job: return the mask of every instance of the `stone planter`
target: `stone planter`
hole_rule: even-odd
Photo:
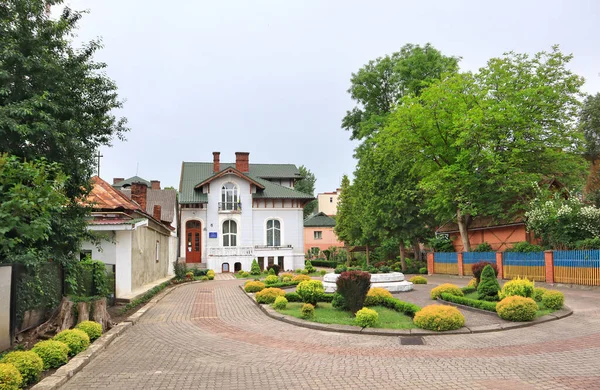
[[[411,291],[413,288],[413,283],[405,280],[404,274],[399,272],[394,272],[388,273],[371,274],[371,287],[383,288],[393,293]],[[326,293],[332,293],[336,291],[336,281],[340,274],[330,273],[323,276],[323,284]]]

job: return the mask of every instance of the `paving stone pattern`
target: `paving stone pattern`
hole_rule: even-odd
[[[399,337],[341,334],[302,328],[266,317],[240,290],[238,280],[216,281],[180,286],[147,312],[142,319],[65,385],[64,389],[312,389],[391,389],[395,388],[438,389],[600,389],[600,290],[562,289],[566,295],[567,303],[575,312],[572,316],[532,327],[492,333],[423,337],[425,345],[401,345]],[[436,276],[429,279],[436,284],[450,281],[464,286],[468,280]],[[424,294],[433,286],[423,287]]]

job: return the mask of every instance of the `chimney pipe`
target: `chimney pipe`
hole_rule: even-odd
[[[144,183],[137,183],[132,183],[131,188],[131,199],[140,205],[140,208],[146,213],[147,197],[147,187]]]
[[[241,172],[245,173],[249,172],[249,153],[247,152],[236,152],[236,169]]]
[[[156,180],[151,180],[151,189],[154,190],[160,190],[161,188],[160,181]]]
[[[125,178],[113,178],[113,185],[115,185],[120,182],[125,180],[123,179]]]
[[[220,171],[220,152],[213,152],[213,172],[216,173]]]
[[[153,216],[155,220],[161,221],[161,206],[159,205],[154,205],[153,210]]]

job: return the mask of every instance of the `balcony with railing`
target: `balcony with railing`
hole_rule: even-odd
[[[217,257],[236,256],[254,256],[254,248],[250,246],[235,246],[231,247],[208,247],[208,255]]]
[[[254,248],[257,251],[276,250],[289,250],[293,249],[293,245],[288,244],[288,245],[271,246],[265,245],[255,245]]]
[[[240,213],[242,209],[241,202],[219,202],[218,205],[218,209],[220,213]]]

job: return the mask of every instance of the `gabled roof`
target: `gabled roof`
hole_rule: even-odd
[[[249,164],[249,173],[243,173],[237,170],[235,171],[242,175],[250,181],[254,181],[259,189],[257,193],[253,194],[253,198],[260,199],[298,199],[313,200],[314,196],[271,182],[265,179],[301,179],[302,177],[294,164]],[[183,162],[181,175],[179,201],[182,204],[199,203],[207,203],[208,198],[206,193],[202,193],[196,187],[216,175],[213,171],[213,163],[199,162]],[[221,163],[220,167],[224,172],[229,168],[235,168],[235,163]]]
[[[250,176],[246,175],[233,167],[228,167],[213,175],[195,186],[195,189],[198,189],[203,186],[218,178],[222,177],[228,174],[233,174],[245,180],[246,180],[255,185],[259,188],[264,189],[264,186],[253,179]]]
[[[335,219],[328,216],[324,212],[319,212],[319,213],[309,217],[304,220],[304,227],[335,227],[336,223]]]
[[[171,189],[154,190],[148,187],[147,191],[146,212],[149,214],[153,215],[154,205],[161,205],[161,221],[172,223],[175,218],[175,211],[177,200],[177,194],[175,190]],[[131,188],[123,188],[120,190],[127,198],[131,199]]]
[[[124,210],[133,211],[142,211],[139,205],[130,199],[118,190],[114,188],[108,183],[97,176],[90,178],[93,186],[91,191],[84,203],[92,207],[95,212],[100,210],[105,211],[120,211]]]
[[[148,181],[138,176],[134,176],[132,177],[127,179],[116,183],[112,186],[118,188],[119,188],[130,186],[134,183],[142,183],[146,185],[147,187],[151,187],[151,183]]]

